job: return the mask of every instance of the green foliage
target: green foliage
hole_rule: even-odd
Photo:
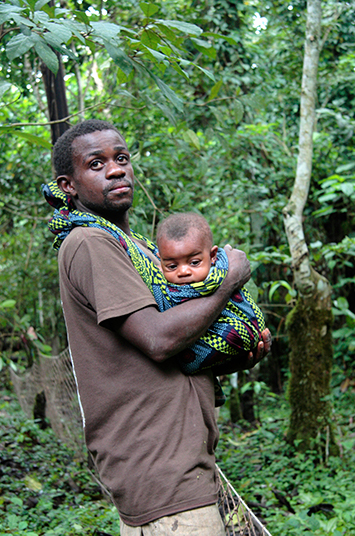
[[[288,424],[289,408],[283,397],[259,397],[259,413],[261,424],[257,429],[251,430],[237,426],[230,427],[227,420],[227,412],[223,409],[221,419],[221,438],[218,450],[218,463],[241,496],[265,522],[268,529],[273,536],[297,536],[301,535],[329,536],[352,534],[355,530],[355,517],[354,513],[355,495],[353,485],[354,447],[353,429],[351,417],[355,394],[354,389],[343,392],[338,388],[333,391],[335,410],[334,417],[337,427],[342,454],[342,458],[334,457],[321,458],[316,444],[314,451],[300,453],[285,443],[285,435]]]
[[[4,41],[6,54],[9,61],[13,62],[34,50],[39,59],[56,75],[59,68],[58,54],[79,64],[80,54],[88,50],[93,54],[98,51],[107,53],[116,66],[118,78],[121,84],[127,82],[134,70],[140,76],[151,77],[159,88],[163,96],[182,112],[182,104],[172,89],[160,78],[169,66],[188,80],[189,75],[185,68],[196,66],[187,57],[184,42],[187,37],[196,49],[209,57],[213,57],[215,51],[210,41],[202,37],[202,29],[195,25],[181,20],[169,20],[154,17],[160,11],[158,6],[144,2],[139,3],[140,13],[133,25],[121,19],[119,24],[109,16],[105,18],[103,9],[97,11],[92,7],[91,11],[72,10],[65,8],[51,7],[45,2],[32,2],[25,0],[19,6],[17,0],[10,0],[7,4],[0,4],[0,23],[5,25]],[[79,56],[73,52],[73,46],[79,51]],[[213,78],[213,74],[203,71]]]
[[[85,462],[76,460],[73,452],[56,439],[50,427],[42,431],[36,422],[25,419],[14,399],[2,390],[0,408],[0,441],[2,453],[1,485],[0,492],[0,535],[5,536],[9,534],[19,536],[73,536],[80,535],[93,536],[98,533],[105,532],[114,536],[119,536],[119,521],[117,510],[103,496],[100,489],[88,472]]]

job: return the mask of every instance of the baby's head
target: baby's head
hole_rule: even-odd
[[[218,247],[213,245],[213,239],[211,230],[205,218],[198,214],[190,212],[188,213],[179,213],[171,215],[163,221],[159,223],[157,230],[157,241],[163,274],[168,281],[175,284],[188,284],[205,280],[213,263],[214,264],[216,260]]]

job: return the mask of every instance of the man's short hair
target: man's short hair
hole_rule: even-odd
[[[56,174],[56,176],[65,175],[73,175],[74,171],[73,162],[73,154],[72,145],[74,140],[78,137],[98,131],[109,130],[113,130],[119,134],[124,142],[124,138],[115,126],[108,122],[100,120],[90,119],[79,123],[72,127],[62,134],[56,142],[53,148],[53,162]]]
[[[158,224],[157,231],[157,243],[159,248],[159,243],[162,238],[165,238],[169,240],[178,241],[182,240],[189,232],[192,229],[196,230],[204,239],[210,243],[212,248],[213,240],[213,235],[207,220],[200,214],[192,212],[188,212],[184,213],[176,213],[169,216]]]

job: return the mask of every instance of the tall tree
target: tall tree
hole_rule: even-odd
[[[309,253],[304,234],[302,219],[310,185],[312,167],[313,137],[315,122],[317,76],[321,41],[321,21],[322,17],[321,0],[307,0],[307,20],[302,82],[300,124],[299,135],[299,149],[296,176],[291,196],[283,212],[285,228],[291,252],[295,285],[298,290],[298,299],[295,307],[288,316],[287,325],[291,350],[290,368],[291,372],[289,392],[292,411],[288,437],[289,441],[300,441],[299,446],[303,451],[314,445],[314,441],[321,439],[324,450],[337,452],[331,419],[331,408],[329,400],[330,390],[330,377],[332,365],[332,346],[331,329],[332,323],[331,300],[331,287],[329,282],[311,267]]]

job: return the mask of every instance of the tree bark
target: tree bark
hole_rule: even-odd
[[[49,119],[51,122],[63,119],[69,116],[64,79],[64,73],[61,55],[56,52],[59,64],[58,72],[55,76],[43,62],[40,67],[44,83],[47,99],[47,103]],[[52,145],[54,145],[57,140],[70,126],[68,122],[59,122],[51,124],[51,137]],[[51,8],[55,6],[54,0],[50,0],[48,3]]]
[[[59,63],[59,68],[57,74],[55,75],[51,72],[45,64],[41,64],[41,70],[46,92],[49,117],[49,121],[57,121],[65,118],[69,116],[69,113],[67,104],[64,80],[64,74],[63,67],[60,55],[58,53],[57,55]],[[70,126],[68,122],[60,122],[51,124],[51,137],[53,146],[57,140]]]
[[[317,75],[321,42],[321,0],[307,0],[307,19],[301,97],[301,109],[299,139],[299,149],[295,182],[291,196],[283,211],[284,223],[291,254],[295,285],[298,291],[298,299],[296,307],[290,313],[287,320],[287,328],[291,350],[290,361],[291,375],[289,389],[289,396],[291,407],[291,419],[287,437],[290,442],[297,444],[299,449],[320,448],[323,453],[338,453],[338,448],[335,441],[331,419],[331,406],[329,401],[332,360],[332,351],[331,328],[332,323],[331,304],[331,288],[329,282],[312,268],[303,228],[303,212],[308,196],[312,169],[313,137],[315,122]]]

